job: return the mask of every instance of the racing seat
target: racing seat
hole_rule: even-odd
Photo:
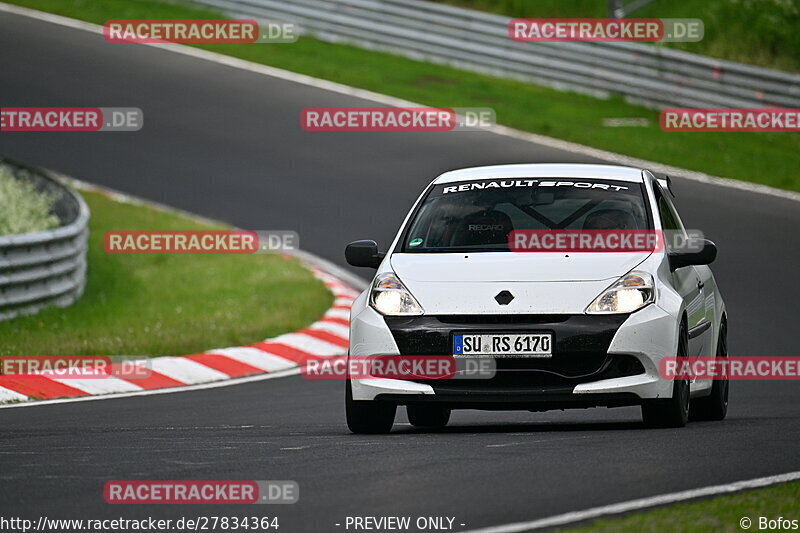
[[[584,221],[583,230],[617,230],[638,229],[635,218],[629,212],[618,209],[602,209],[591,212],[587,215]]]
[[[492,209],[485,209],[466,216],[460,221],[452,236],[450,247],[507,244],[509,234],[513,229],[512,221],[506,213]]]

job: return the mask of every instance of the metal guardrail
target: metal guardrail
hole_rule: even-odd
[[[613,94],[622,94],[629,100],[652,107],[800,107],[800,75],[711,58],[659,46],[636,43],[525,43],[512,41],[507,35],[508,17],[419,0],[241,0],[194,0],[236,17],[296,22],[303,32],[325,41],[347,43],[497,76],[519,79],[563,90],[570,90],[603,97]]]
[[[33,182],[37,190],[47,192],[56,198],[54,212],[62,225],[52,230],[9,236],[0,236],[0,320],[7,320],[20,315],[33,314],[48,306],[69,306],[82,295],[86,283],[89,209],[81,197],[60,183],[58,179],[43,170],[30,168],[0,158],[0,165],[9,169],[16,176]]]

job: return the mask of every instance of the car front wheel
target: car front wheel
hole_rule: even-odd
[[[673,381],[673,391],[672,398],[649,400],[642,404],[642,416],[646,427],[671,428],[684,427],[687,423],[689,418],[690,396],[690,383],[688,379],[682,379]],[[688,347],[688,332],[686,324],[682,322],[680,327],[678,349],[678,359],[687,357]]]
[[[375,401],[353,401],[351,381],[347,378],[346,383],[345,405],[347,425],[351,432],[358,434],[382,434],[389,433],[392,428],[396,412],[396,405]]]

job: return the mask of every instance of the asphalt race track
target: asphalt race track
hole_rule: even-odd
[[[679,430],[644,430],[637,408],[537,413],[456,412],[446,431],[427,433],[410,428],[401,409],[392,435],[375,437],[351,436],[344,424],[343,383],[290,377],[204,391],[0,410],[0,514],[32,517],[71,518],[274,514],[280,518],[282,531],[337,531],[347,515],[455,516],[457,530],[530,519],[677,490],[800,470],[800,386],[790,382],[735,382],[728,419],[721,423],[693,423]],[[353,98],[145,46],[105,43],[102,36],[3,13],[0,20],[0,105],[9,106],[140,107],[146,123],[139,133],[8,133],[0,137],[0,154],[252,229],[295,229],[303,248],[343,265],[343,245],[358,238],[373,238],[386,247],[412,200],[429,180],[445,169],[508,162],[592,161],[585,157],[487,133],[306,133],[299,128],[302,107],[371,105]],[[796,355],[800,210],[794,201],[677,179],[673,185],[686,226],[703,230],[721,249],[713,270],[728,304],[731,352],[735,355]],[[113,506],[103,503],[102,485],[109,479],[290,479],[300,482],[299,504],[267,507]]]

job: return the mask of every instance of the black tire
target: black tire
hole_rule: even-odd
[[[647,400],[642,406],[642,416],[646,427],[669,428],[685,427],[689,418],[690,396],[690,384],[688,379],[685,380],[674,380],[673,385],[673,393],[671,398],[665,399]],[[686,357],[688,349],[688,331],[685,321],[682,321],[679,332],[678,358]]]
[[[726,416],[728,407],[729,387],[729,382],[727,372],[727,367],[723,367],[726,373],[722,379],[718,379],[713,382],[711,394],[707,397],[699,398],[691,401],[690,419],[700,421],[716,421],[723,420]],[[727,323],[724,315],[720,324],[720,329],[716,353],[717,359],[726,360],[728,355],[727,344]]]
[[[385,434],[390,432],[392,428],[396,412],[396,405],[389,403],[374,401],[354,401],[352,395],[352,388],[350,379],[347,379],[345,399],[347,424],[350,431],[356,434]]]
[[[446,426],[449,421],[451,410],[449,409],[434,405],[410,405],[406,407],[409,421],[414,427],[429,428],[441,428]]]

